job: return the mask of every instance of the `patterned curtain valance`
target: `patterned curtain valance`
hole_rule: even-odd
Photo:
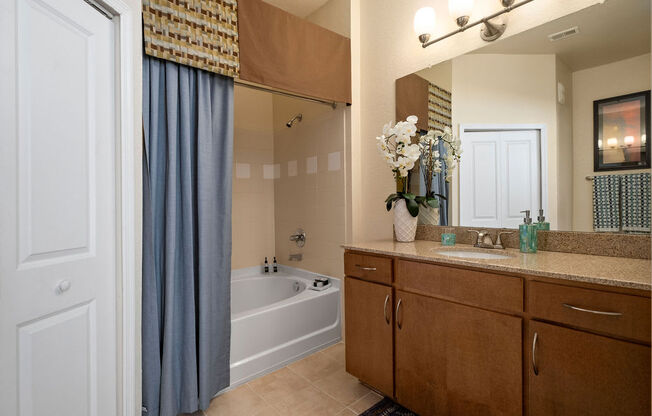
[[[451,92],[437,86],[435,84],[429,83],[428,88],[428,125],[429,129],[444,130],[445,127],[452,128],[452,118],[451,113],[452,107]]]
[[[239,73],[239,56],[237,6],[237,0],[143,0],[143,34],[146,54],[155,57],[231,77],[237,77]]]

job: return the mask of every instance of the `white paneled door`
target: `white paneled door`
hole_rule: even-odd
[[[117,255],[116,116],[114,23],[82,0],[14,0],[2,2],[0,13],[3,30],[0,87],[1,137],[0,168],[0,340],[0,414],[27,416],[113,416],[117,414],[117,355],[116,309]]]
[[[475,227],[498,227],[515,228],[522,222],[523,214],[519,211],[530,210],[535,219],[538,212],[541,197],[540,186],[540,161],[539,130],[504,130],[502,131],[465,131],[462,136],[462,144],[464,152],[460,165],[460,225]]]

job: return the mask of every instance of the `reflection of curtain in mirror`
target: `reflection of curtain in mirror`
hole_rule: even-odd
[[[435,129],[443,131],[446,127],[452,128],[452,96],[451,92],[439,87],[435,84],[429,83],[428,100],[428,128],[431,130]],[[448,207],[449,185],[445,180],[447,168],[443,159],[447,153],[443,142],[439,142],[437,151],[438,150],[442,159],[442,172],[434,177],[433,182],[433,189],[434,193],[443,195],[446,199],[439,199],[440,205],[439,209],[440,217],[440,226],[448,225]],[[425,185],[421,183],[422,191],[421,195],[425,195]]]
[[[433,176],[432,190],[436,194],[443,195],[446,199],[439,198],[439,210],[440,220],[439,225],[443,226],[448,225],[448,209],[449,185],[445,180],[447,169],[444,159],[447,153],[446,148],[441,140],[438,144],[438,150],[442,159],[442,169],[441,173]],[[419,187],[418,194],[421,195],[426,195],[425,183],[420,173],[417,173]],[[419,166],[421,172],[424,168],[422,161],[420,161]],[[426,134],[423,131],[421,133]]]
[[[448,209],[449,185],[445,179],[447,173],[447,169],[445,162],[442,161],[442,172],[437,176],[433,182],[433,191],[437,194],[443,195],[447,200],[440,199],[440,207],[439,211],[440,215],[440,225],[444,226],[448,225]],[[443,159],[446,156],[447,152],[443,142],[440,141],[438,145],[440,154]]]

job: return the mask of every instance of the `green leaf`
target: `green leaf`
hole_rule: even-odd
[[[436,196],[444,200],[448,200],[447,199],[444,195],[440,194],[433,194]]]
[[[413,200],[415,199],[415,195],[411,193],[404,193],[403,196],[406,200]]]
[[[398,196],[397,193],[392,193],[394,194],[391,194],[386,198],[385,202],[387,202],[394,199]]]
[[[393,202],[394,201],[388,198],[388,200],[386,202],[386,207],[387,211],[390,211],[392,207]]]
[[[437,208],[439,207],[439,203],[437,199],[435,198],[428,198],[427,201],[426,201],[429,206],[433,208]]]
[[[406,199],[406,206],[409,212],[413,217],[417,217],[419,212],[419,204],[413,199]]]

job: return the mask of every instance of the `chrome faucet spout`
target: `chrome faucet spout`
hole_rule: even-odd
[[[500,237],[501,234],[509,234],[504,232],[498,234],[495,244],[491,234],[486,230],[476,231],[478,230],[467,230],[476,234],[475,239],[472,246],[479,248],[486,248],[491,249],[498,248],[502,249],[503,248]]]

